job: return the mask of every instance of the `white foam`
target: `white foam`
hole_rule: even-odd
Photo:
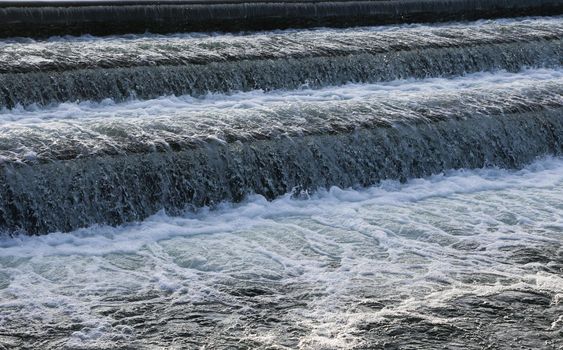
[[[13,109],[5,109],[0,112],[0,125],[31,124],[62,120],[88,120],[104,118],[150,118],[170,116],[188,112],[221,111],[262,108],[277,104],[290,104],[308,102],[350,101],[389,96],[399,99],[417,100],[436,93],[456,92],[463,89],[516,88],[542,82],[554,81],[558,82],[563,81],[563,69],[527,69],[517,73],[502,71],[476,73],[450,79],[443,78],[407,79],[375,84],[348,84],[341,86],[332,86],[319,89],[309,89],[305,86],[301,89],[289,91],[279,90],[265,92],[260,90],[230,94],[209,94],[199,98],[187,95],[181,96],[166,96],[150,100],[134,100],[118,103],[110,99],[99,102],[86,101],[78,103],[65,103],[52,107],[29,106],[24,108],[20,106]]]
[[[140,223],[127,224],[120,227],[95,226],[70,233],[52,233],[47,235],[34,237],[22,235],[11,238],[5,237],[0,240],[0,256],[30,257],[56,255],[101,255],[111,253],[128,253],[135,252],[152,242],[178,237],[234,232],[272,223],[281,218],[298,216],[311,218],[328,225],[335,225],[332,213],[349,213],[353,220],[355,212],[367,206],[395,207],[428,200],[432,198],[447,198],[458,195],[490,191],[502,191],[521,188],[549,188],[561,186],[563,179],[563,158],[548,158],[535,162],[519,172],[497,169],[462,170],[452,171],[422,179],[415,179],[403,184],[396,181],[386,181],[379,185],[364,189],[342,189],[334,187],[327,191],[321,191],[312,195],[306,200],[297,200],[288,195],[270,202],[259,196],[253,196],[241,204],[224,203],[217,209],[212,210],[205,208],[196,213],[189,213],[181,217],[170,217],[161,212]],[[347,224],[354,225],[351,220]]]
[[[451,308],[456,299],[468,297],[480,298],[518,291],[553,296],[553,303],[560,302],[563,278],[545,269],[550,264],[518,263],[518,256],[532,248],[556,259],[561,242],[563,183],[563,158],[545,158],[519,171],[489,169],[452,171],[403,184],[391,181],[365,189],[332,189],[299,201],[286,196],[270,203],[257,195],[238,205],[225,203],[218,209],[172,217],[160,213],[142,222],[118,227],[92,227],[65,234],[57,233],[36,237],[0,238],[0,328],[10,330],[25,321],[26,329],[78,328],[65,342],[70,347],[85,345],[95,347],[134,340],[142,344],[157,340],[126,325],[130,316],[135,325],[147,318],[158,318],[159,334],[174,331],[165,327],[179,316],[198,310],[195,316],[242,327],[241,341],[264,346],[278,344],[287,338],[288,327],[297,327],[306,331],[299,339],[299,346],[309,348],[363,346],[362,324],[388,325],[390,321],[412,317],[437,326],[469,322],[428,312],[442,307]],[[249,298],[232,296],[247,285],[280,288],[277,294]],[[274,324],[257,324],[247,319],[266,310],[277,320]],[[204,310],[218,304],[225,315],[196,309],[202,304]],[[562,322],[557,315],[547,322],[555,332]],[[202,333],[198,323],[187,318],[181,322]],[[368,305],[381,302],[386,307],[373,309]],[[146,313],[143,305],[158,311]],[[156,322],[146,320],[152,328]]]
[[[164,34],[156,34],[148,32],[143,34],[135,34],[113,35],[101,37],[88,34],[79,36],[68,35],[62,36],[53,36],[44,40],[25,37],[17,37],[4,39],[0,40],[0,45],[19,43],[25,44],[39,42],[80,42],[105,41],[109,42],[116,41],[156,40],[177,39],[193,39],[195,40],[221,36],[221,37],[264,36],[275,34],[304,33],[347,32],[357,31],[376,32],[391,32],[403,30],[415,30],[419,31],[443,28],[472,27],[478,27],[494,25],[537,24],[545,24],[547,25],[560,22],[563,16],[552,16],[548,17],[534,16],[527,17],[488,19],[483,19],[469,22],[465,21],[438,22],[436,23],[410,23],[394,25],[368,26],[361,27],[333,28],[322,27],[303,29],[291,29],[260,31],[224,32],[195,32]]]

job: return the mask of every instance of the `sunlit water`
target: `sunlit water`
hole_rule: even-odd
[[[241,204],[172,218],[160,213],[141,223],[126,225],[118,228],[94,227],[70,233],[0,239],[0,343],[6,347],[95,349],[209,346],[213,347],[396,348],[560,348],[563,344],[563,279],[561,275],[563,267],[563,158],[546,158],[518,171],[491,169],[450,172],[406,183],[386,182],[372,188],[352,190],[334,188],[305,199],[281,198],[270,203],[256,196]]]
[[[288,30],[271,32],[61,37],[39,40],[20,38],[0,42],[0,350],[17,349],[387,349],[563,349],[563,79],[561,48],[563,17],[338,29]]]

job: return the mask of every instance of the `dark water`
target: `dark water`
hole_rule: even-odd
[[[260,30],[294,28],[327,27],[345,27],[363,25],[378,25],[396,23],[435,22],[521,16],[550,16],[563,14],[563,4],[558,0],[409,0],[362,1],[350,0],[333,1],[299,0],[274,1],[266,0],[233,0],[109,1],[63,1],[50,2],[38,1],[1,1],[0,6],[0,37],[46,37],[54,35],[83,34],[105,35],[149,32],[158,33]]]

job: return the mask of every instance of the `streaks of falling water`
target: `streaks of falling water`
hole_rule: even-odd
[[[193,31],[224,31],[259,30],[302,27],[375,25],[395,23],[430,22],[523,16],[548,16],[563,14],[563,4],[557,0],[409,0],[363,1],[346,0],[340,1],[294,0],[286,1],[233,0],[215,1],[189,0],[185,1],[83,1],[41,2],[3,1],[0,5],[0,36],[40,36],[75,34],[95,34],[104,35],[126,33],[143,33],[147,31],[162,33]]]
[[[558,71],[529,73],[530,79],[512,79],[494,84],[476,83],[481,77],[460,78],[458,90],[406,90],[394,97],[379,93],[365,93],[372,85],[354,85],[358,98],[348,100],[322,101],[326,90],[317,91],[322,102],[316,102],[311,98],[306,102],[287,103],[265,102],[262,106],[207,110],[175,109],[167,115],[148,118],[120,117],[119,105],[113,107],[112,116],[44,121],[40,123],[14,122],[1,126],[0,153],[3,158],[0,214],[4,229],[41,233],[57,230],[69,230],[97,223],[117,224],[142,219],[162,209],[172,214],[181,212],[184,208],[215,204],[222,201],[239,201],[252,192],[271,199],[291,191],[307,191],[334,186],[367,186],[386,179],[405,179],[424,176],[454,168],[477,168],[485,166],[520,167],[539,156],[561,154],[563,141],[562,97],[563,87]],[[463,85],[473,83],[481,87],[469,88]],[[334,96],[342,88],[332,88]]]
[[[6,42],[0,45],[0,107],[27,106],[33,104],[46,105],[69,101],[100,100],[110,98],[114,100],[155,98],[159,96],[189,94],[197,96],[211,92],[223,92],[318,87],[354,82],[375,82],[409,78],[446,77],[474,72],[504,69],[515,72],[527,67],[559,67],[563,56],[563,19],[556,18],[535,21],[518,20],[459,25],[405,27],[393,31],[372,29],[322,30],[226,36],[197,37],[182,35],[167,37],[154,36],[126,38],[117,37],[101,40],[59,40],[43,42]]]
[[[266,348],[284,346],[289,348],[314,349],[396,349],[560,349],[563,344],[561,335],[563,246],[562,233],[563,159],[546,158],[518,171],[491,169],[457,171],[401,184],[391,180],[380,186],[357,190],[337,190],[313,195],[309,200],[294,200],[288,196],[271,202],[255,196],[243,204],[172,218],[161,213],[139,223],[116,228],[100,226],[74,232],[0,240],[0,343],[9,349],[152,349],[159,347]]]

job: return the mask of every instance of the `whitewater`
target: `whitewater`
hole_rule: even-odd
[[[0,349],[510,349],[562,349],[563,341],[563,16],[419,24],[235,32],[115,34],[104,36],[9,37],[0,40]]]
[[[256,195],[237,205],[225,203],[218,208],[172,217],[159,213],[142,222],[117,227],[99,226],[68,233],[55,233],[38,237],[20,236],[0,239],[0,316],[1,340],[9,346],[53,348],[108,348],[196,347],[204,343],[216,347],[361,348],[370,347],[431,348],[437,345],[449,348],[480,349],[492,343],[525,348],[560,348],[562,327],[563,209],[563,159],[546,157],[518,171],[492,169],[453,171],[404,183],[390,181],[366,189],[331,189],[300,200],[285,196],[270,202]]]

